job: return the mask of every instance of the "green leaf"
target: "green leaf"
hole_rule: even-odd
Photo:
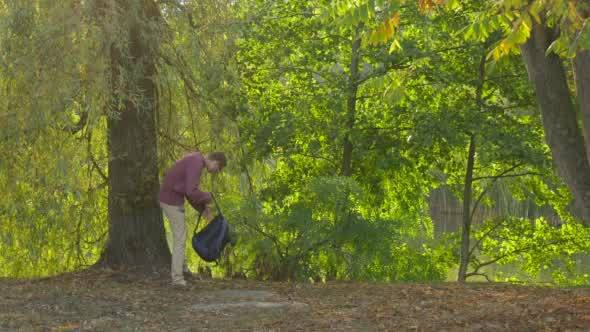
[[[367,22],[369,19],[369,14],[370,16],[369,10],[369,6],[368,4],[363,6],[360,9],[360,17],[363,22]]]
[[[390,54],[396,51],[400,51],[403,50],[403,49],[398,39],[394,39],[390,46],[389,51]]]
[[[548,56],[553,52],[560,48],[560,41],[561,40],[557,39],[551,43],[545,52],[545,55]]]
[[[529,6],[528,10],[530,14],[535,20],[537,23],[541,24],[541,20],[539,15],[543,7],[543,2],[540,0],[534,0]]]

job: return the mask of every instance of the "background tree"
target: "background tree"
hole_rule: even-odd
[[[497,29],[506,32],[506,37],[498,45],[494,51],[496,57],[512,51],[515,47],[520,46],[520,50],[532,83],[535,89],[537,100],[542,115],[546,139],[550,147],[560,175],[571,191],[574,199],[574,213],[588,225],[590,218],[590,168],[587,145],[583,136],[588,137],[588,133],[583,133],[583,129],[588,127],[587,104],[588,94],[588,66],[590,59],[590,33],[587,28],[588,12],[588,4],[583,1],[566,2],[562,1],[516,1],[514,2],[500,2],[492,6],[475,20],[473,32],[479,39]],[[561,56],[574,57],[572,70],[576,83],[575,91],[570,90],[567,80],[568,75]],[[580,114],[581,126],[578,122],[576,114]]]

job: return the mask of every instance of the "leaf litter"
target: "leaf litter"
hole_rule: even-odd
[[[475,283],[464,285],[453,283],[418,284],[408,283],[397,284],[356,282],[302,283],[190,278],[186,288],[171,287],[167,276],[155,274],[124,273],[113,271],[88,270],[49,278],[26,280],[0,279],[0,331],[106,331],[308,331],[331,330],[370,331],[590,331],[590,288],[557,288],[491,283]]]

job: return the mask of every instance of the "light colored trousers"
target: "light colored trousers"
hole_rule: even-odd
[[[173,238],[171,271],[172,281],[184,280],[183,271],[189,272],[188,271],[185,254],[186,234],[186,228],[184,215],[185,215],[183,206],[173,206],[160,202],[160,205],[166,217],[168,218]]]

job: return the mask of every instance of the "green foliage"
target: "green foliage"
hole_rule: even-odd
[[[107,230],[104,222],[106,213],[105,183],[93,170],[95,166],[87,158],[86,147],[79,144],[79,140],[58,130],[46,130],[44,136],[37,138],[33,144],[28,144],[26,149],[20,148],[20,153],[14,154],[6,150],[0,150],[0,156],[3,161],[0,179],[4,193],[0,197],[0,223],[2,230],[0,234],[0,276],[22,277],[52,275],[90,265],[97,259]]]
[[[438,10],[441,1],[267,1],[263,0],[225,1],[158,1],[163,26],[146,20],[141,34],[157,56],[158,105],[158,149],[161,174],[188,150],[226,150],[231,162],[223,174],[203,178],[202,189],[216,192],[226,214],[239,235],[239,242],[219,265],[211,267],[215,275],[278,280],[337,280],[416,281],[444,280],[458,259],[456,235],[435,240],[433,221],[428,210],[428,196],[434,188],[445,186],[461,198],[465,173],[467,145],[472,134],[477,140],[474,193],[480,206],[491,207],[503,200],[531,200],[538,206],[552,206],[566,222],[560,229],[539,220],[533,223],[510,213],[502,217],[502,228],[490,221],[477,229],[478,259],[501,257],[497,264],[514,264],[532,278],[542,277],[545,265],[553,272],[552,280],[560,284],[583,284],[589,277],[574,271],[587,253],[588,231],[568,221],[569,196],[554,173],[522,64],[509,54],[527,38],[532,23],[559,1],[531,2],[523,13],[518,2],[447,1],[447,10]],[[129,56],[124,24],[108,16],[102,25],[92,1],[40,1],[0,2],[0,165],[0,186],[7,192],[0,197],[0,275],[21,277],[53,274],[90,265],[98,258],[108,227],[106,185],[108,158],[106,149],[107,129],[104,121],[114,100],[111,90],[109,48],[114,45]],[[564,35],[574,36],[579,46],[587,41],[587,21],[569,24]],[[346,138],[352,145],[351,176],[341,176]],[[188,250],[191,265],[201,270],[209,267]],[[566,24],[558,19],[574,12],[556,11],[551,24]],[[197,214],[188,209],[187,222],[191,231]],[[363,38],[358,55],[353,54],[353,40]],[[134,68],[120,77],[125,82],[141,69]],[[355,97],[354,122],[350,122],[350,98]],[[490,51],[499,59],[483,63]],[[565,38],[562,47],[569,47],[574,39]],[[497,178],[501,174],[511,176],[510,180]],[[121,8],[112,15],[125,15]]]
[[[90,265],[97,259],[107,231],[106,175],[105,124],[102,117],[105,101],[110,100],[108,86],[107,58],[102,57],[103,35],[92,19],[93,8],[91,3],[76,1],[11,1],[3,3],[0,12],[0,42],[3,46],[0,52],[0,88],[2,95],[0,106],[0,178],[5,194],[0,197],[0,220],[2,231],[0,245],[0,275],[21,277],[50,275]]]
[[[522,218],[508,218],[497,220],[490,220],[476,232],[475,238],[480,239],[481,243],[479,247],[480,255],[490,260],[496,260],[500,265],[514,264],[529,276],[530,280],[548,276],[550,281],[559,285],[587,285],[590,281],[590,274],[583,261],[588,259],[587,254],[590,250],[590,233],[587,228],[580,224],[574,223],[568,223],[558,226],[552,225],[542,218],[533,221]],[[484,262],[473,262],[476,264]]]
[[[284,205],[252,199],[243,202],[241,206],[228,214],[237,226],[241,244],[233,250],[230,263],[233,273],[261,279],[282,280],[286,279],[319,281],[336,279],[355,280],[440,280],[444,278],[449,262],[446,251],[426,246],[409,247],[403,240],[402,223],[391,216],[380,215],[371,212],[362,213],[364,196],[363,191],[354,180],[344,177],[315,177],[294,196],[284,200]]]
[[[538,24],[558,28],[559,36],[547,49],[547,53],[554,52],[569,57],[574,56],[577,51],[590,48],[590,32],[588,26],[588,20],[589,16],[588,5],[585,1],[541,0],[528,1],[514,0],[505,0],[488,3],[486,10],[475,16],[472,24],[466,31],[465,38],[482,40],[494,32],[499,32],[503,34],[503,38],[496,45],[490,54],[496,59],[511,53],[517,52],[517,47],[527,41],[534,24]]]

